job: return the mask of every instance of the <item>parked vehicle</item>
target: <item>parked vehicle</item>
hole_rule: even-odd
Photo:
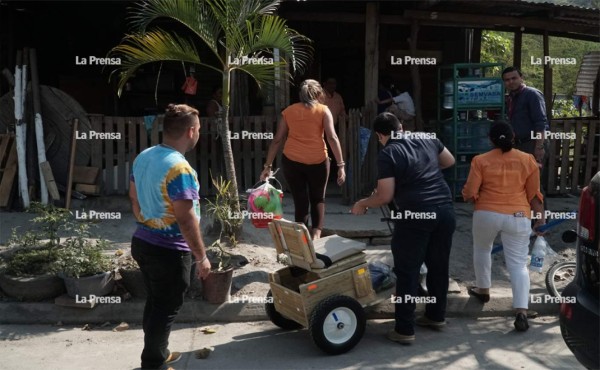
[[[600,217],[600,171],[592,179],[589,185],[583,189],[579,204],[579,210],[577,222],[576,267],[575,279],[562,292],[562,299],[560,307],[560,323],[561,333],[567,345],[581,364],[588,368],[600,369],[600,356],[599,351],[600,345],[598,333],[599,327],[599,303],[600,281],[599,255],[600,247],[600,231],[598,224]]]
[[[551,296],[560,298],[565,287],[569,285],[575,279],[576,265],[575,260],[570,260],[568,261],[557,261],[551,266],[547,272],[545,280],[547,290]],[[576,231],[572,230],[567,230],[562,235],[562,241],[566,243],[574,243],[578,238]]]

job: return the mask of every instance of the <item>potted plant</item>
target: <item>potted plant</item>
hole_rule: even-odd
[[[28,211],[39,214],[32,220],[35,228],[24,233],[20,233],[18,228],[13,228],[11,236],[7,242],[8,249],[3,252],[2,258],[6,265],[0,275],[0,287],[8,296],[27,301],[37,301],[56,297],[65,291],[64,282],[55,275],[60,267],[59,261],[61,245],[59,231],[65,231],[65,224],[70,216],[70,211],[39,203],[32,202]]]
[[[238,198],[234,196],[230,181],[226,180],[221,177],[214,179],[211,173],[211,181],[216,190],[216,195],[214,201],[207,200],[207,213],[213,217],[213,225],[219,227],[219,240],[231,246],[235,246],[240,235],[243,222],[243,218],[241,214],[233,211]]]
[[[210,303],[219,304],[226,302],[230,297],[233,274],[233,266],[231,263],[231,254],[223,249],[223,247],[217,238],[207,249],[207,256],[211,264],[212,269],[207,277],[203,281],[203,298]]]
[[[112,291],[114,286],[114,277],[111,268],[111,258],[103,253],[107,243],[104,239],[99,239],[94,242],[91,240],[90,225],[86,222],[82,222],[74,226],[75,234],[67,238],[59,252],[59,261],[60,269],[59,276],[63,278],[68,295],[73,298],[81,297],[100,296],[106,295]]]
[[[234,247],[237,243],[243,221],[242,216],[233,211],[238,198],[232,193],[231,182],[220,177],[217,179],[213,178],[211,173],[212,184],[217,191],[214,201],[208,200],[207,212],[219,226],[219,236],[207,249],[207,256],[211,262],[212,268],[210,274],[203,281],[203,297],[210,303],[220,304],[228,300],[230,296],[233,272],[233,267],[231,263],[231,254],[223,249],[223,245]]]

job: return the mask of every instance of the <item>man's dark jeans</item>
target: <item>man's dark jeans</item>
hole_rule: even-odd
[[[141,369],[159,369],[164,367],[165,360],[169,357],[168,340],[173,322],[179,310],[183,304],[184,294],[190,284],[191,256],[190,252],[177,251],[153,245],[135,237],[132,240],[132,255],[140,267],[148,294],[144,310],[143,322],[144,338],[144,347],[141,357]]]
[[[396,288],[395,321],[395,330],[399,333],[405,335],[414,335],[414,313],[416,306],[414,298],[418,296],[418,289],[420,270],[421,265],[424,261],[428,269],[426,282],[429,295],[428,299],[436,302],[426,303],[425,316],[431,320],[438,321],[445,321],[449,275],[449,258],[452,242],[452,237],[456,225],[454,208],[451,202],[443,205],[424,207],[412,212],[435,212],[435,219],[405,219],[396,221],[391,245],[394,262],[394,270],[397,277]]]

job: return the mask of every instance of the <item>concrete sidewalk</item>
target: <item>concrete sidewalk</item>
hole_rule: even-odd
[[[450,276],[454,281],[450,290],[447,313],[449,317],[479,317],[502,316],[512,317],[512,296],[508,275],[501,256],[495,255],[493,264],[494,274],[491,301],[484,306],[466,294],[466,287],[473,284],[474,276],[470,254],[472,248],[470,224],[473,206],[456,202],[457,227],[454,237],[451,257]],[[117,304],[101,304],[91,310],[58,306],[50,302],[29,303],[0,300],[0,324],[31,324],[38,323],[53,324],[59,322],[77,324],[127,321],[133,324],[141,321],[144,302],[132,300]],[[391,255],[389,247],[389,230],[386,223],[381,221],[380,209],[371,209],[365,216],[354,216],[349,214],[350,207],[328,199],[325,233],[337,233],[343,236],[357,238],[376,245],[370,245],[367,251],[370,260],[379,260],[391,264]],[[212,305],[198,299],[188,299],[178,317],[178,322],[219,321],[246,321],[267,319],[263,305],[258,303],[227,303],[220,305]],[[130,211],[127,197],[117,197],[89,198],[83,208],[122,213],[122,220],[102,221],[101,233],[118,248],[128,248],[130,239],[136,225]],[[544,283],[544,274],[531,273],[531,301],[540,299],[542,303],[532,303],[529,308],[543,314],[558,314],[558,304],[545,303],[546,289]],[[25,226],[32,215],[17,213],[1,213],[0,242],[4,244],[14,226]],[[389,301],[376,307],[369,312],[370,318],[393,318],[393,306]],[[577,198],[566,198],[556,200],[552,199],[550,204],[556,203],[553,210],[573,210],[576,206]],[[273,245],[267,233],[255,233],[249,243],[263,245]],[[293,203],[289,199],[284,204],[285,217],[293,220]],[[253,227],[247,223],[246,230]],[[546,270],[552,262],[547,261]]]
[[[393,321],[368,321],[363,338],[351,351],[339,356],[328,356],[313,344],[309,330],[283,331],[269,322],[175,324],[169,339],[169,349],[183,352],[183,358],[172,366],[176,369],[355,369],[389,369],[394,368],[437,369],[513,369],[517,370],[570,369],[583,369],[561,339],[557,317],[540,317],[530,321],[530,329],[526,332],[516,332],[512,326],[513,318],[450,318],[442,332],[416,327],[416,339],[413,345],[404,346],[385,339],[385,333],[393,327]],[[144,335],[140,326],[131,326],[129,330],[117,332],[111,330],[117,323],[104,327],[94,327],[89,331],[80,327],[39,325],[0,325],[0,353],[3,369],[20,370],[38,369],[61,370],[139,369]],[[194,352],[205,347],[213,347],[214,351],[205,359],[197,359]],[[216,332],[208,335],[202,330],[208,326]]]

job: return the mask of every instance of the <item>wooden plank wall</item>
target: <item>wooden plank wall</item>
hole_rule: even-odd
[[[131,165],[138,154],[145,149],[162,141],[162,115],[156,118],[150,131],[146,130],[143,117],[114,117],[98,115],[90,115],[93,131],[120,133],[121,140],[92,140],[91,166],[101,168],[101,186],[103,195],[126,194],[128,190]],[[275,133],[277,125],[275,117],[260,116],[232,117],[230,124],[231,135],[238,133],[240,138],[231,140],[239,189],[242,193],[257,183],[259,175],[263,168],[271,140],[243,139],[243,131],[258,133]],[[216,121],[204,117],[201,121],[200,138],[195,150],[187,153],[186,158],[197,171],[201,185],[201,196],[214,195],[214,188],[211,182],[211,175],[216,178],[225,174],[221,144],[221,139],[217,134]],[[279,168],[281,161],[281,154],[273,162],[273,168]],[[286,187],[283,174],[279,173],[276,178]]]
[[[549,149],[547,169],[548,173],[546,190],[548,194],[578,194],[582,187],[586,186],[594,174],[600,170],[599,163],[600,136],[599,127],[600,121],[596,118],[578,118],[574,119],[555,119],[551,121],[551,133],[569,133],[574,134],[575,139],[549,140]]]
[[[121,134],[121,140],[92,140],[91,166],[101,168],[101,182],[103,195],[126,194],[129,186],[130,165],[138,154],[145,149],[161,141],[162,116],[157,117],[150,132],[146,130],[143,117],[113,117],[98,115],[89,115],[93,130],[99,132],[113,132]],[[546,187],[548,194],[578,193],[600,169],[599,164],[600,121],[596,118],[556,119],[551,121],[551,132],[574,132],[575,140],[549,140],[548,174]],[[349,204],[369,193],[376,185],[376,162],[378,147],[376,136],[371,135],[365,160],[361,163],[359,150],[360,126],[370,128],[374,113],[364,109],[350,109],[346,123],[340,125],[338,134],[346,164],[347,182],[342,189],[343,202]],[[275,117],[265,116],[231,117],[230,127],[231,133],[239,133],[240,139],[231,139],[239,189],[242,193],[255,185],[265,162],[270,140],[252,140],[242,139],[242,131],[262,133],[271,132],[275,135],[277,124]],[[185,154],[188,160],[197,171],[201,185],[201,195],[206,196],[214,195],[214,189],[210,180],[211,172],[214,177],[225,174],[222,158],[221,140],[218,136],[215,121],[203,117],[200,138],[196,150]],[[279,168],[281,163],[281,150],[273,163],[273,169]],[[283,174],[278,172],[277,178],[282,184],[283,188],[287,189]]]

